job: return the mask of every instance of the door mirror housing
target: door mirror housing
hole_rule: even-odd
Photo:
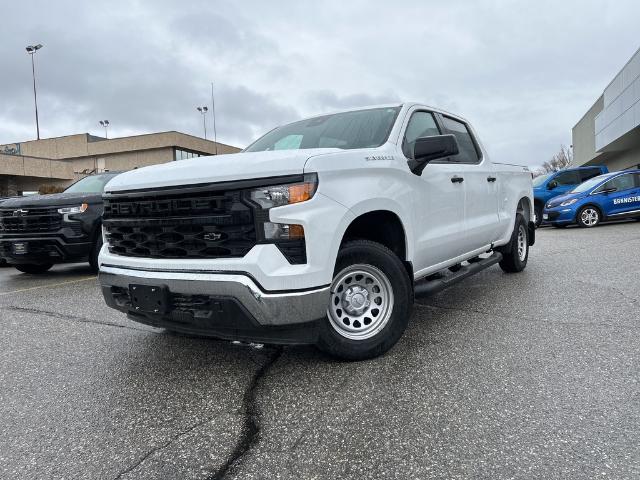
[[[551,180],[547,185],[547,189],[550,190],[551,190],[555,189],[558,185],[557,181],[553,180]]]
[[[423,137],[417,138],[414,145],[413,154],[413,159],[409,161],[409,166],[412,172],[420,175],[428,163],[434,160],[444,158],[458,154],[459,150],[456,138],[451,134],[442,135]]]

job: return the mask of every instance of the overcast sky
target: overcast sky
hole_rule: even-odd
[[[85,132],[102,135],[99,119],[111,120],[110,137],[169,130],[203,135],[201,119],[195,107],[210,104],[210,82],[215,82],[218,141],[243,147],[270,128],[309,115],[348,107],[399,101],[418,101],[449,110],[471,120],[494,160],[537,165],[550,158],[562,144],[571,144],[571,129],[640,45],[638,1],[401,1],[328,0],[316,1],[130,1],[86,2],[21,0],[0,5],[0,58],[3,66],[0,78],[0,144],[35,138],[31,65],[24,46],[37,43],[45,45],[35,56],[42,138]]]

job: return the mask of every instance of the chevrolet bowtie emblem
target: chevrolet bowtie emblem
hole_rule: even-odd
[[[204,236],[204,240],[211,241],[216,241],[221,239],[222,235],[223,234],[219,233],[212,232],[210,233],[206,233]]]
[[[28,212],[28,210],[20,209],[13,211],[13,216],[23,216],[27,214]]]

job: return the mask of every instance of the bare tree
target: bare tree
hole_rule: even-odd
[[[561,145],[559,150],[550,160],[543,163],[542,168],[537,171],[536,176],[544,174],[561,170],[570,166],[573,160],[573,152],[571,148],[564,145]]]

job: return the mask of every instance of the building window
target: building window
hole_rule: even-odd
[[[206,154],[175,148],[175,155],[174,159],[177,161],[178,160],[182,160],[189,159],[202,156],[205,156]]]

